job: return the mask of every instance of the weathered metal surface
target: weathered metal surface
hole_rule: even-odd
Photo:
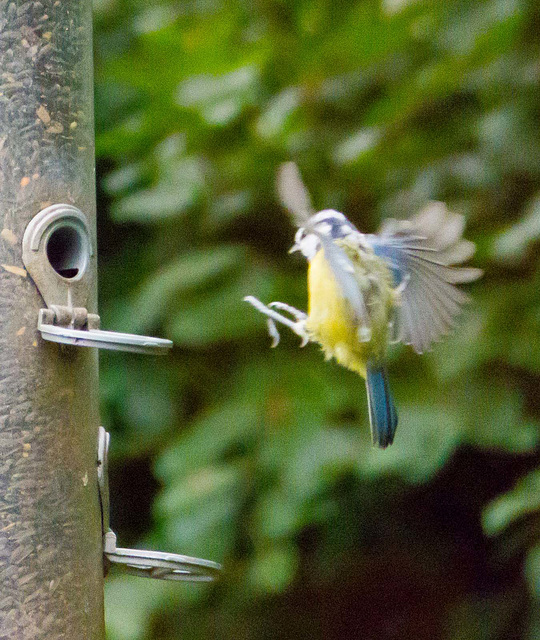
[[[0,483],[0,639],[74,639],[102,640],[104,636],[101,522],[98,497],[96,460],[98,429],[97,350],[62,346],[42,341],[37,330],[38,310],[45,305],[31,279],[24,271],[20,245],[26,225],[42,208],[55,203],[74,204],[87,215],[95,248],[95,217],[92,88],[91,11],[90,0],[0,0]],[[96,314],[95,251],[92,259],[88,311]]]

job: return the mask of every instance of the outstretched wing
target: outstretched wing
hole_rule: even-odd
[[[367,326],[369,322],[368,312],[361,292],[355,277],[354,265],[344,250],[329,237],[319,232],[311,223],[311,218],[315,214],[309,193],[303,182],[297,165],[291,161],[280,166],[277,176],[277,192],[283,206],[288,210],[297,226],[302,227],[308,232],[316,235],[320,241],[327,261],[333,273],[345,299],[347,299],[355,316],[355,320],[359,326]]]
[[[280,166],[277,174],[276,189],[282,205],[289,211],[297,227],[304,227],[308,223],[309,219],[315,212],[312,205],[310,196],[302,180],[301,175],[297,166],[294,162],[287,162]]]
[[[397,312],[397,338],[406,344],[411,344],[417,353],[421,353],[429,349],[432,344],[451,330],[462,307],[470,298],[454,285],[474,281],[482,275],[482,269],[456,266],[469,259],[474,253],[476,247],[473,243],[462,238],[465,221],[463,216],[449,211],[443,203],[433,201],[409,221],[386,220],[378,235],[365,236],[375,253],[387,261],[393,273],[395,285],[402,287],[402,300]]]

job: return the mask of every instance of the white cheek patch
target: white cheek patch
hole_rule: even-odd
[[[319,248],[319,239],[313,234],[309,234],[301,240],[300,244],[300,248],[303,255],[309,260],[313,258],[317,252]]]

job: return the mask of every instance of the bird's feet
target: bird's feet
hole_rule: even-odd
[[[248,296],[243,299],[250,304],[261,313],[267,316],[267,324],[269,333],[272,339],[272,347],[276,347],[279,343],[280,339],[280,335],[276,326],[276,322],[280,323],[288,327],[302,339],[301,347],[305,346],[310,339],[305,326],[307,317],[307,314],[291,306],[281,302],[273,302],[266,306],[259,300],[253,296]],[[292,320],[274,310],[276,309],[287,312],[296,320]]]

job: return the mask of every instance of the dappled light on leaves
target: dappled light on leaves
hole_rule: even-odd
[[[100,306],[106,327],[172,338],[177,346],[169,358],[150,362],[110,355],[102,356],[103,418],[113,435],[113,466],[141,460],[154,469],[153,517],[142,522],[143,543],[225,563],[223,582],[210,588],[173,588],[117,578],[109,580],[109,632],[112,640],[228,638],[322,640],[414,638],[421,640],[532,639],[539,626],[540,599],[538,446],[540,419],[540,168],[538,42],[539,9],[525,0],[453,0],[444,3],[410,0],[256,2],[101,0],[95,4],[97,149],[100,174]],[[355,375],[325,361],[315,345],[299,350],[297,336],[283,336],[279,348],[271,351],[264,323],[241,299],[249,294],[306,308],[305,263],[288,253],[295,233],[274,192],[277,166],[291,159],[299,165],[316,207],[340,209],[362,232],[375,232],[383,218],[408,219],[432,199],[467,217],[467,235],[479,245],[472,264],[486,270],[483,280],[467,287],[473,298],[454,333],[421,359],[407,347],[394,347],[389,365],[401,422],[393,447],[383,452],[371,448],[363,385]],[[121,510],[113,527],[122,534]]]

